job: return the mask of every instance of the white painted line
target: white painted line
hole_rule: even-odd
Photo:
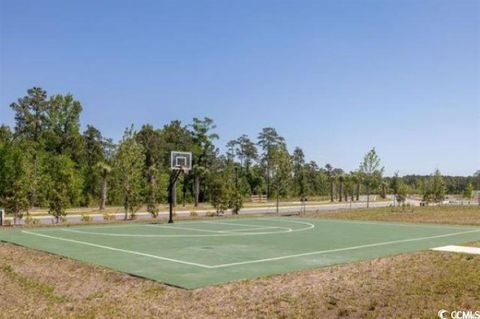
[[[278,228],[276,227],[259,227],[257,228],[248,228],[236,229],[232,229],[221,231],[218,232],[221,233],[227,233],[244,232],[248,232],[262,230],[270,230],[273,228]],[[281,229],[288,230],[285,232],[290,232],[294,230],[291,228],[281,227],[277,227]]]
[[[235,236],[239,237],[244,236],[251,236],[262,235],[279,234],[306,231],[315,228],[315,225],[311,223],[277,218],[270,219],[260,219],[263,220],[267,220],[278,221],[296,224],[306,225],[307,227],[298,228],[294,229],[285,227],[277,226],[255,225],[248,225],[248,227],[254,227],[259,226],[256,228],[251,230],[252,232],[227,232],[230,230],[227,230],[212,234],[169,234],[171,235],[163,234],[132,234],[112,233],[98,232],[84,231],[79,229],[65,228],[59,229],[65,232],[69,232],[82,234],[106,236],[111,237],[155,238],[185,238],[208,237],[222,237]],[[272,231],[265,231],[259,232],[260,229],[265,227],[268,229],[272,229]],[[205,221],[200,223],[210,223],[215,224],[215,222],[209,222]],[[132,224],[132,226],[143,226],[139,224]],[[230,225],[240,225],[235,222]],[[114,228],[114,226],[110,226],[109,228]]]
[[[203,223],[211,224],[226,225],[239,226],[250,227],[254,227],[260,229],[286,229],[286,230],[290,229],[290,228],[278,226],[270,226],[258,225],[246,224],[234,223],[230,223],[211,221],[203,221]]]
[[[423,228],[446,229],[464,229],[470,225],[462,225],[440,224],[432,224],[412,223],[399,221],[397,222],[385,222],[380,220],[376,221],[377,220],[368,221],[349,219],[340,219],[316,218],[312,218],[300,217],[303,219],[313,221],[320,221],[336,223],[344,223],[359,224],[385,226],[413,227]],[[266,218],[260,218],[263,219],[268,219]]]
[[[288,259],[293,258],[337,252],[361,249],[364,248],[383,246],[400,243],[418,241],[431,239],[448,237],[465,234],[480,232],[480,229],[467,231],[432,236],[415,238],[377,243],[341,248],[328,250],[316,251],[306,253],[290,255],[261,259],[240,262],[232,263],[219,264],[211,266],[198,263],[190,262],[164,257],[128,250],[120,249],[102,245],[59,237],[35,233],[28,231],[22,231],[22,233],[70,242],[99,248],[148,257],[156,259],[174,262],[210,269],[215,269],[241,265],[273,261]]]
[[[472,254],[476,254],[480,255],[480,247],[471,247],[463,246],[449,245],[447,246],[446,246],[434,248],[431,250],[437,251],[452,252],[463,253]]]
[[[161,260],[166,261],[174,262],[204,268],[211,268],[211,266],[206,265],[198,263],[189,262],[175,259],[148,254],[135,251],[122,249],[101,245],[91,243],[87,242],[69,239],[59,237],[36,233],[28,231],[21,231],[24,233],[36,236],[42,237],[74,243],[103,249],[125,253],[147,257]]]
[[[375,247],[388,245],[400,243],[418,241],[430,239],[449,237],[469,233],[480,232],[480,230],[470,230],[472,231],[467,231],[447,234],[409,239],[392,241],[377,243],[355,246],[343,248],[311,252],[284,256],[261,259],[240,262],[232,263],[221,264],[213,266],[212,268],[221,268],[233,266],[249,264],[280,260],[293,258],[314,255],[324,254],[333,252],[337,252],[353,250],[365,248]]]
[[[154,224],[145,224],[141,226],[143,226],[161,228],[165,228],[173,230],[175,229],[184,230],[189,230],[202,232],[217,233],[217,234],[222,232],[221,231],[209,230],[193,228],[177,226],[173,226]]]

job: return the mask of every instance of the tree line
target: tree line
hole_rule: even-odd
[[[155,217],[158,213],[160,204],[166,202],[170,170],[170,151],[189,151],[193,152],[193,169],[181,177],[173,188],[175,205],[192,203],[196,206],[203,202],[210,202],[219,212],[231,208],[236,212],[242,207],[244,199],[253,194],[265,194],[268,198],[295,197],[304,200],[312,196],[327,196],[332,201],[359,200],[361,194],[378,194],[383,197],[391,191],[400,198],[403,193],[421,191],[437,201],[442,196],[438,191],[460,192],[468,186],[462,178],[442,177],[439,172],[427,177],[411,176],[384,178],[380,159],[374,148],[366,154],[357,170],[348,172],[328,164],[321,168],[315,161],[306,162],[303,150],[297,146],[290,155],[284,138],[272,127],[263,128],[255,140],[243,135],[227,143],[225,155],[221,153],[215,143],[219,139],[214,121],[209,118],[194,118],[188,125],[175,120],[159,128],[147,124],[136,130],[133,126],[125,129],[122,140],[117,143],[101,134],[99,129],[89,124],[81,133],[80,117],[83,106],[70,94],[48,96],[45,90],[35,87],[9,106],[15,114],[15,125],[12,129],[6,125],[0,125],[0,206],[19,219],[33,207],[47,207],[50,213],[58,218],[65,215],[66,208],[71,207],[98,205],[100,210],[105,209],[106,205],[123,205],[126,218],[143,206]],[[476,176],[467,181],[478,189],[480,176]]]

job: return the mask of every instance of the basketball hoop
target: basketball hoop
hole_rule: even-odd
[[[192,167],[192,152],[172,151],[171,154],[171,172],[169,185],[168,189],[169,197],[169,219],[168,223],[173,223],[173,190],[175,186],[177,180],[181,173],[187,173]]]

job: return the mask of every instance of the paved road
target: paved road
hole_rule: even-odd
[[[322,211],[330,211],[352,209],[366,208],[366,202],[354,202],[350,203],[317,204],[301,206],[303,205],[279,206],[279,213],[282,214],[297,213],[301,211],[311,212]],[[270,206],[267,207],[242,208],[239,215],[258,214],[276,214],[276,206]],[[55,224],[55,218],[51,216],[32,216],[32,218],[38,220],[40,224]],[[72,214],[65,217],[65,221],[72,223],[80,223],[82,216],[80,215]],[[369,207],[387,207],[393,203],[390,201],[384,201],[380,202],[371,202]],[[137,212],[135,215],[137,219],[152,219],[151,214],[147,212]],[[89,216],[96,222],[103,221],[104,219],[102,214],[90,214]],[[191,216],[191,211],[176,210],[176,216]],[[213,210],[197,210],[196,212],[198,216],[205,216],[209,213],[216,212]],[[168,211],[163,211],[159,213],[159,219],[164,219],[168,218]],[[115,220],[124,220],[124,213],[113,214]],[[231,211],[226,211],[224,215],[231,215]],[[21,220],[18,224],[23,224],[25,220]],[[11,221],[11,217],[6,219]]]

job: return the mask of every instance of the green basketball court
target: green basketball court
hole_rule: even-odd
[[[12,229],[0,230],[0,240],[40,250],[107,267],[172,285],[190,289],[234,280],[249,279],[286,272],[319,267],[427,249],[435,247],[480,240],[480,228],[443,225],[334,220],[294,217],[271,217],[267,218],[226,218],[178,222],[174,224],[129,224]]]

